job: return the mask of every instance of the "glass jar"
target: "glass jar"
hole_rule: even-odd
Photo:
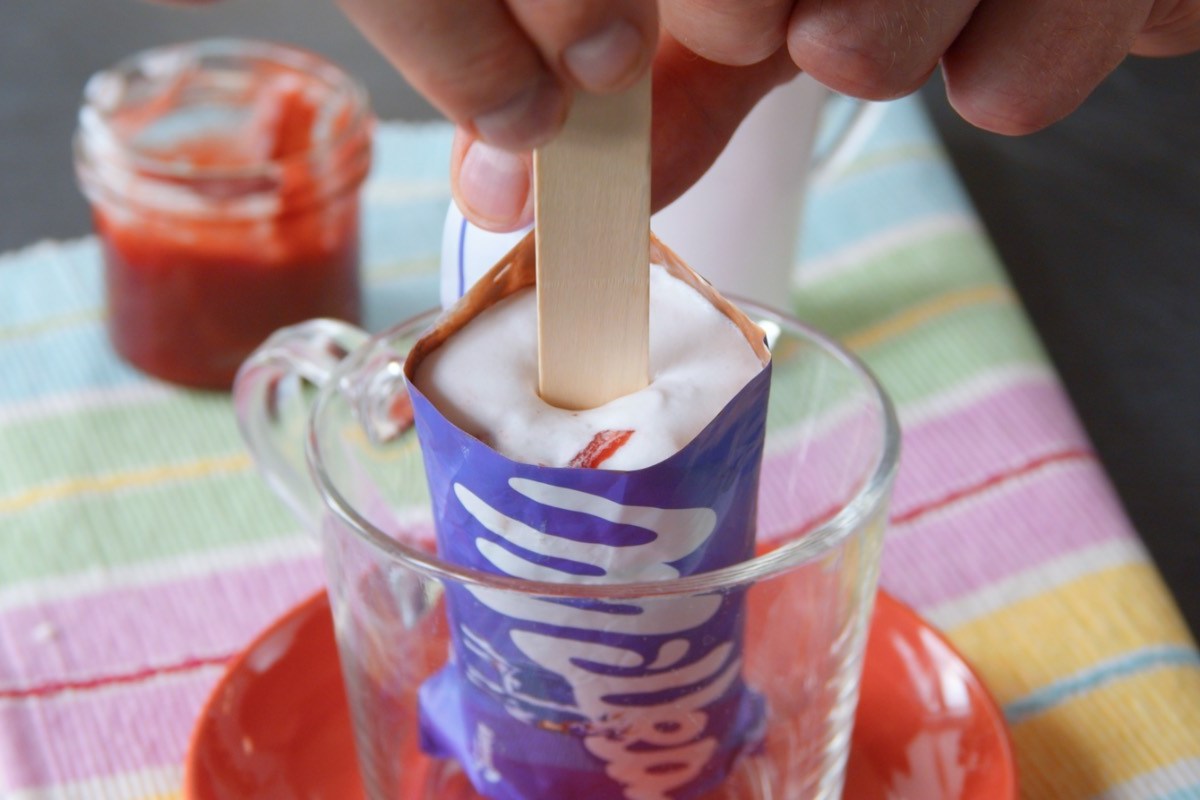
[[[314,317],[332,317],[354,322],[360,320],[359,263],[359,190],[370,166],[372,118],[364,89],[341,69],[308,52],[266,42],[220,39],[168,46],[141,52],[92,77],[86,86],[74,143],[75,166],[81,188],[89,200],[104,256],[109,336],[118,354],[151,375],[188,386],[227,389],[242,360],[276,328]]]

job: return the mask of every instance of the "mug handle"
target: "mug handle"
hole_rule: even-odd
[[[238,371],[232,393],[238,427],[256,465],[271,489],[311,534],[318,535],[323,503],[309,474],[305,452],[310,411],[316,389],[326,383],[334,369],[344,358],[368,340],[368,333],[354,326],[333,319],[314,319],[278,330],[253,352]]]

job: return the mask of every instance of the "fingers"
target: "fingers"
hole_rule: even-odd
[[[339,4],[365,35],[427,99],[455,123],[468,127],[496,145],[513,149],[527,148],[540,142],[562,122],[569,99],[531,42],[501,3],[494,0],[436,0],[339,0]]]
[[[598,92],[616,91],[633,83],[652,61],[656,36],[657,18],[654,3],[637,0],[373,0],[338,0],[344,11],[417,90],[455,123],[491,144],[511,150],[524,150],[547,141],[563,123],[573,87]]]
[[[1163,55],[1200,50],[1200,0],[938,0],[662,0],[663,25],[676,36],[663,34],[656,60],[652,206],[660,209],[684,191],[710,166],[749,109],[771,88],[795,74],[797,65],[836,90],[866,98],[896,97],[918,88],[941,59],[950,101],[966,120],[991,131],[1018,135],[1036,130],[1070,113],[1129,52]],[[620,87],[642,70],[636,46],[655,25],[634,0],[614,1],[605,9],[589,9],[586,0],[512,0],[508,32],[493,45],[529,60],[523,80],[559,80],[565,86]],[[497,141],[475,117],[466,116],[455,145],[452,169],[455,195],[469,219],[488,230],[512,230],[531,221],[530,156],[506,153],[480,140]],[[443,6],[423,0],[386,0],[401,5]],[[570,56],[577,42],[585,42],[582,57]],[[591,72],[578,58],[596,60]],[[367,5],[385,0],[342,0]],[[608,49],[626,56],[599,55]],[[484,0],[464,0],[484,8]],[[702,59],[688,48],[711,56]]]
[[[796,64],[833,89],[863,98],[884,99],[910,93],[923,83],[941,59],[950,102],[962,117],[980,127],[1004,134],[1022,134],[1041,129],[1073,111],[1132,49],[1135,53],[1172,55],[1200,48],[1200,0],[1090,0],[798,0],[788,23],[787,46]]]
[[[798,73],[785,51],[780,49],[771,58],[748,67],[723,66],[699,58],[666,35],[655,63],[652,144],[652,209],[659,210],[680,195],[711,166],[744,117],[767,92]],[[500,232],[514,230],[532,222],[531,156],[509,153],[482,143],[471,131],[459,130],[452,153],[451,176],[455,200],[466,217],[481,228]]]
[[[1185,0],[1181,1],[1163,0],[1156,3],[1142,32],[1135,41],[1132,50],[1134,54],[1148,56],[1176,56],[1200,50],[1200,0]]]
[[[782,47],[786,38],[787,24],[795,0],[660,0],[662,23],[675,39],[703,58],[721,64],[740,66],[750,65],[766,59]]]
[[[902,96],[918,89],[933,71],[942,55],[967,24],[979,0],[798,0],[788,23],[787,45],[794,61],[801,69],[835,90],[858,97],[880,100]]]
[[[1150,14],[1151,0],[983,0],[964,30],[945,55],[943,66],[949,102],[963,118],[982,128],[1004,134],[1026,134],[1040,129],[1071,113],[1124,58]]]
[[[605,2],[584,2],[580,0],[509,0],[509,5],[515,18],[537,47],[544,61],[567,83],[590,92],[609,93],[628,88],[651,64],[657,39],[657,16],[654,3],[643,0],[609,0]]]

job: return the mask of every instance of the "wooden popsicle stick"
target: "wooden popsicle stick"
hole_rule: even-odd
[[[552,141],[534,152],[539,386],[541,398],[555,406],[573,409],[591,408],[640,389],[648,383],[650,160],[650,79],[648,75],[634,87],[618,95],[576,95],[564,130]]]

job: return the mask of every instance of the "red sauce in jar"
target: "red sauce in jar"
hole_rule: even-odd
[[[357,323],[360,318],[358,267],[357,207],[348,206],[339,213],[338,228],[327,242],[311,236],[316,225],[312,211],[274,220],[272,226],[286,246],[255,248],[253,223],[196,226],[196,241],[183,242],[158,232],[110,223],[101,211],[94,214],[105,256],[110,338],[121,356],[143,371],[183,385],[206,388],[228,388],[241,362],[275,329],[310,318],[333,317]]]
[[[226,390],[243,360],[275,329],[315,317],[333,317],[358,323],[361,310],[359,291],[359,188],[369,162],[369,126],[351,105],[338,107],[331,120],[321,120],[327,92],[315,91],[304,76],[260,68],[239,124],[228,130],[208,128],[161,143],[140,143],[122,170],[80,169],[105,259],[110,338],[119,355],[141,370],[167,380],[194,387]],[[159,97],[121,113],[109,113],[107,129],[134,140],[160,114],[177,106],[187,73]],[[87,185],[109,180],[109,189]]]

